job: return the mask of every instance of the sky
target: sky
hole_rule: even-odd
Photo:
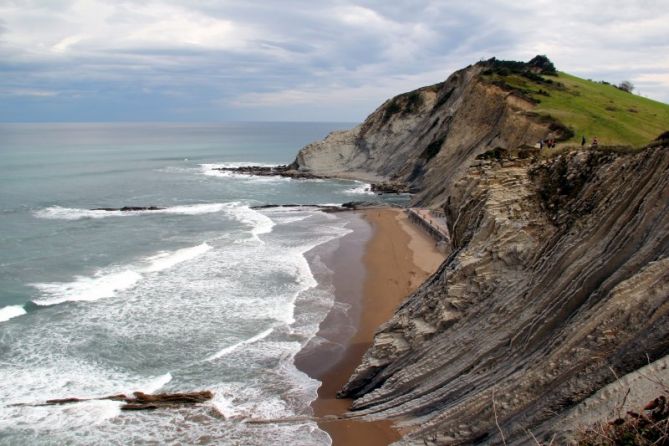
[[[486,0],[470,1],[432,0],[310,0],[255,1],[249,0],[0,0],[0,122],[216,121],[321,121],[360,122],[386,99],[403,92],[445,80],[452,71],[491,57],[525,61],[538,54],[546,54],[559,69],[582,77],[616,83],[629,79],[636,87],[636,93],[669,104],[669,0],[536,0],[532,1]]]

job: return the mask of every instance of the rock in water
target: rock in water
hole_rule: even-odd
[[[151,211],[164,210],[164,207],[150,206],[125,206],[120,208],[96,208],[90,209],[96,211],[120,211],[124,212],[139,211]]]
[[[149,410],[155,410],[159,408],[159,406],[155,404],[123,404],[120,409],[124,411],[128,411]]]
[[[178,393],[174,393],[146,394],[142,392],[133,392],[134,398],[127,398],[125,401],[129,403],[150,403],[162,405],[185,404],[194,404],[203,402],[213,398],[213,393],[210,391],[198,391],[200,392]]]
[[[71,404],[93,400],[105,400],[122,401],[127,403],[121,406],[121,410],[131,411],[144,410],[153,410],[163,408],[171,408],[202,403],[213,398],[213,393],[210,391],[203,391],[179,393],[171,393],[149,394],[137,391],[133,393],[132,397],[121,394],[107,396],[99,398],[90,398],[86,399],[74,398],[52,399],[41,405],[56,405]]]
[[[299,171],[294,169],[291,166],[281,165],[272,167],[262,166],[253,166],[231,167],[227,167],[213,168],[213,170],[230,172],[240,174],[258,176],[278,176],[296,179],[318,179],[324,177],[306,172]]]

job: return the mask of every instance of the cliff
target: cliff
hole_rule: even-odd
[[[535,143],[551,134],[551,123],[530,112],[535,104],[513,91],[508,91],[481,78],[485,65],[474,65],[454,73],[445,82],[400,95],[387,101],[375,111],[360,125],[349,131],[334,132],[322,141],[308,145],[299,152],[293,166],[300,170],[322,175],[356,178],[373,182],[383,181],[406,184],[413,190],[419,192],[416,203],[435,204],[444,200],[448,189],[460,172],[459,168],[479,154],[495,147],[515,147]],[[558,137],[563,134],[557,130],[554,135]]]
[[[469,444],[479,442],[500,443],[499,429],[505,433],[507,443],[529,441],[528,432],[553,436],[551,419],[622,375],[669,353],[669,149],[666,145],[627,155],[592,151],[572,152],[541,162],[524,159],[481,160],[471,165],[454,185],[445,209],[449,216],[454,251],[440,269],[378,330],[374,342],[341,394],[356,398],[353,411],[375,417],[399,417],[411,431],[404,441],[408,444]]]
[[[300,151],[290,168],[309,174],[359,179],[370,182],[387,182],[400,184],[417,193],[413,204],[434,207],[442,205],[448,196],[450,188],[477,155],[495,148],[513,149],[526,146],[534,146],[542,139],[552,138],[577,145],[585,135],[589,141],[597,135],[600,144],[642,146],[666,129],[669,118],[669,105],[657,102],[624,92],[608,84],[588,81],[563,73],[558,73],[545,56],[538,56],[528,63],[503,61],[492,59],[472,65],[454,73],[444,82],[399,95],[386,101],[360,125],[348,131],[334,132],[323,140],[308,145]]]
[[[336,133],[301,150],[291,168],[320,175],[344,176],[405,184],[415,191],[414,204],[444,210],[451,235],[451,253],[440,269],[401,305],[392,318],[378,329],[373,344],[339,395],[354,398],[353,416],[398,419],[406,434],[401,444],[521,444],[557,438],[566,443],[592,405],[587,398],[599,391],[613,395],[608,385],[648,364],[669,383],[665,356],[669,354],[669,143],[665,138],[643,149],[591,150],[572,149],[540,154],[532,146],[542,138],[581,142],[577,122],[593,131],[609,131],[613,142],[628,146],[669,123],[669,106],[631,96],[619,101],[630,109],[625,113],[605,110],[621,92],[556,72],[542,74],[542,66],[492,60],[457,71],[444,82],[395,97],[386,102],[355,129]],[[585,97],[592,109],[573,105]],[[561,117],[561,121],[541,111],[543,106]],[[639,114],[648,128],[635,124]],[[601,409],[593,415],[608,417]]]

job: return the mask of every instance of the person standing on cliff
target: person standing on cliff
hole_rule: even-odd
[[[593,139],[591,147],[594,148],[598,147],[598,139],[595,135],[595,137],[593,137]]]
[[[544,146],[544,139],[542,139],[544,138],[540,139],[539,143],[540,147],[540,150],[542,150]]]
[[[584,147],[586,143],[586,138],[584,134],[582,137],[581,144],[582,149]]]

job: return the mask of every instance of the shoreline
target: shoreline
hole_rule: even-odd
[[[391,420],[363,421],[350,419],[322,420],[329,415],[341,416],[347,412],[351,404],[350,399],[337,399],[336,394],[346,382],[371,344],[375,331],[392,316],[397,306],[428,277],[435,271],[444,259],[444,255],[438,252],[432,239],[409,221],[402,210],[386,208],[358,211],[346,217],[353,232],[340,240],[340,245],[330,257],[323,260],[332,272],[336,303],[321,324],[316,337],[321,340],[320,345],[307,345],[296,358],[296,366],[311,377],[322,382],[317,399],[312,402],[311,406],[320,428],[328,433],[334,446],[353,444],[365,444],[371,446],[385,446],[400,439],[400,433],[393,428]]]

